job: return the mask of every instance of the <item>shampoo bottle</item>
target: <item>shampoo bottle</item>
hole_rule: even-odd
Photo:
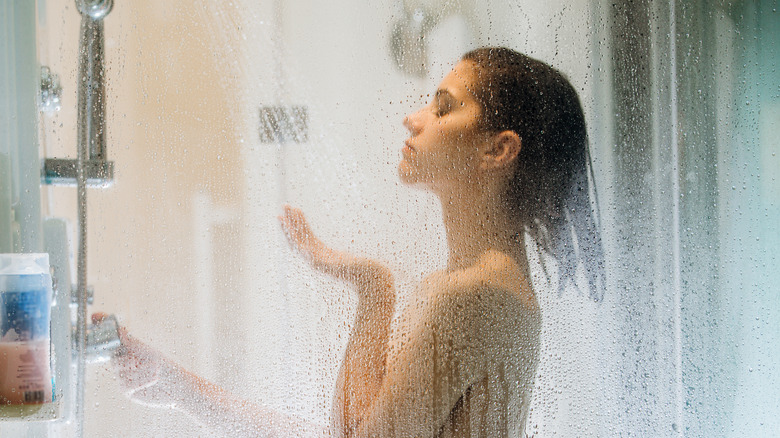
[[[49,265],[48,254],[0,254],[0,417],[17,417],[35,413],[44,405],[51,404],[53,391],[50,355],[50,332],[52,287]]]

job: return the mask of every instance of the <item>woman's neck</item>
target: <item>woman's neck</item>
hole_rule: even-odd
[[[499,199],[484,192],[469,194],[460,193],[456,196],[440,196],[449,252],[447,270],[460,270],[474,265],[482,255],[491,250],[502,252],[508,254],[521,264],[525,264],[525,249],[522,238],[523,234],[519,221],[512,219]]]

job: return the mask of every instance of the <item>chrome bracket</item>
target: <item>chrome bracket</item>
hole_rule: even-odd
[[[42,176],[42,183],[49,185],[56,185],[75,186],[77,183],[78,159],[50,158],[46,158],[43,163]],[[86,175],[86,182],[88,187],[107,187],[113,183],[114,164],[113,161],[96,160],[84,160],[84,171]]]

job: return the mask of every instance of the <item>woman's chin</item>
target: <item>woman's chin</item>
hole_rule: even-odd
[[[404,160],[400,160],[398,167],[398,174],[399,178],[402,183],[407,185],[414,184],[415,179],[413,177],[413,173],[410,168],[408,163]]]
[[[407,163],[402,161],[399,165],[398,170],[398,175],[400,180],[402,184],[410,186],[414,186],[420,184],[420,180],[419,175],[410,168]]]
[[[415,189],[425,191],[430,191],[432,190],[429,184],[424,181],[417,178],[412,175],[404,174],[399,173],[400,180],[403,185]]]
[[[430,190],[432,185],[432,179],[430,176],[420,172],[418,168],[412,166],[403,159],[399,164],[398,169],[398,173],[400,181],[403,184],[417,189]]]

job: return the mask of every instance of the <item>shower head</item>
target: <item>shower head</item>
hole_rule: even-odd
[[[476,26],[475,17],[474,0],[403,0],[403,14],[394,24],[391,31],[390,46],[391,55],[397,67],[404,73],[418,77],[423,77],[427,74],[429,65],[428,54],[428,37],[437,25],[447,18],[456,14],[461,15],[473,31]]]
[[[394,24],[391,35],[390,46],[392,56],[398,68],[405,73],[418,77],[423,77],[427,72],[426,36],[437,23],[436,17],[423,9],[418,9],[411,11],[407,11],[405,15]]]

